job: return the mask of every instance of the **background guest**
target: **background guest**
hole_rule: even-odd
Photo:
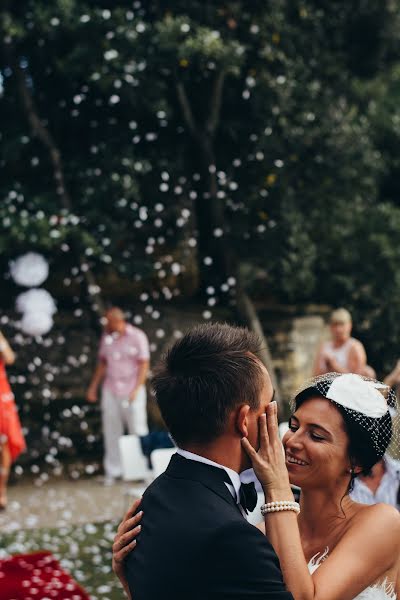
[[[399,385],[400,381],[400,360],[398,360],[393,370],[385,377],[384,382],[387,385],[391,387],[395,387]]]
[[[7,504],[7,486],[10,468],[11,464],[26,447],[24,438],[13,395],[6,376],[5,366],[13,364],[15,360],[15,354],[4,336],[0,331],[0,509],[5,509]]]
[[[328,372],[351,373],[375,377],[375,372],[367,363],[366,353],[362,343],[351,336],[352,326],[352,319],[349,311],[343,308],[340,308],[332,312],[330,319],[331,340],[323,342],[318,351],[315,361],[313,371],[313,375],[321,375]]]
[[[87,392],[87,401],[96,402],[98,394],[98,387],[102,383],[101,401],[103,430],[105,450],[104,458],[105,484],[109,485],[122,474],[118,440],[126,428],[130,434],[141,436],[148,434],[146,403],[146,391],[145,384],[149,366],[149,345],[147,337],[143,331],[127,323],[121,309],[114,307],[107,311],[106,316],[105,330],[101,339],[97,365]]]
[[[400,511],[400,461],[385,455],[379,462],[372,467],[370,475],[365,475],[357,477],[354,481],[354,486],[350,495],[353,500],[365,504],[375,504],[381,502],[392,505]]]

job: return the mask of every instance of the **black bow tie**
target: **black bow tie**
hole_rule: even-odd
[[[241,505],[247,514],[248,512],[252,512],[255,508],[257,504],[258,497],[254,482],[249,483],[242,483],[239,492],[239,500]]]

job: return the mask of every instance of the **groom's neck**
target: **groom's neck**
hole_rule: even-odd
[[[228,444],[225,440],[219,440],[209,444],[187,444],[183,449],[203,457],[220,465],[231,469],[239,473],[243,470],[241,446],[234,448],[230,439]]]

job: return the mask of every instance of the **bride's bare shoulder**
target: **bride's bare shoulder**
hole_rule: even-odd
[[[400,514],[398,510],[394,507],[388,504],[382,503],[379,503],[372,505],[357,504],[358,509],[355,516],[358,518],[368,519],[375,518],[392,520],[395,523],[400,523]]]
[[[359,505],[357,510],[352,520],[352,527],[373,527],[374,529],[381,529],[382,533],[386,535],[389,530],[391,533],[391,538],[397,541],[400,547],[400,514],[398,510],[392,506],[383,503],[379,503],[374,505]]]

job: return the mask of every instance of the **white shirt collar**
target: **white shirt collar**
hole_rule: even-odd
[[[388,472],[391,477],[398,479],[400,474],[400,461],[392,458],[386,455],[384,456],[385,468],[387,472]]]
[[[223,465],[221,465],[202,456],[182,449],[178,448],[176,453],[187,459],[195,461],[225,470],[229,477],[232,483],[233,489],[236,496],[236,502],[239,503],[239,492],[241,484],[240,475],[235,471]],[[229,484],[226,485],[229,486]]]

